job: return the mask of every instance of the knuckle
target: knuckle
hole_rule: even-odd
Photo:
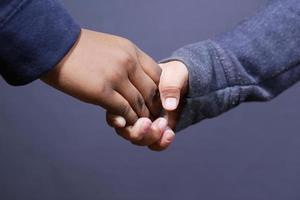
[[[105,96],[109,96],[113,93],[112,92],[111,88],[105,85],[100,85],[96,91],[95,89],[96,93],[93,93],[92,97],[91,97],[93,102],[97,105],[103,106],[102,105],[103,101],[103,97]]]
[[[130,115],[131,107],[128,105],[122,105],[120,108],[120,114],[125,117],[128,117]]]
[[[135,103],[137,107],[140,112],[144,110],[142,109],[145,109],[145,102],[142,96],[138,95],[137,95]]]
[[[120,54],[118,60],[119,58],[119,62],[120,62],[122,66],[127,66],[132,64],[132,59],[130,55],[126,53],[122,53],[124,54]]]
[[[115,73],[110,76],[110,78],[109,78],[112,84],[116,84],[119,83],[125,79],[123,74],[117,71]]]
[[[122,53],[120,53],[117,59],[118,59],[118,61],[119,65],[123,67],[124,68],[131,70],[135,70],[136,68],[136,61],[133,56],[128,53],[124,52]]]
[[[133,70],[136,69],[137,64],[136,47],[130,40],[123,38],[121,38],[120,41],[120,45],[122,49],[124,49],[123,51],[119,52],[118,62],[119,62],[121,66],[126,67],[129,69]]]

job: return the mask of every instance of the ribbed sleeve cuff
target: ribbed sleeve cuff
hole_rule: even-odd
[[[160,62],[164,63],[175,60],[181,61],[187,66],[189,73],[189,89],[185,98],[183,99],[184,105],[179,121],[176,127],[177,132],[204,119],[213,117],[219,114],[224,108],[222,108],[224,104],[218,97],[223,92],[223,97],[226,98],[226,92],[222,91],[217,91],[221,88],[226,88],[228,84],[217,48],[217,44],[212,41],[208,40],[202,42],[186,46],[174,52],[171,57],[167,58]]]
[[[14,13],[5,22],[5,24],[1,24],[0,31],[0,73],[7,82],[12,85],[23,85],[31,82],[39,78],[45,73],[49,71],[56,66],[72,47],[76,41],[80,33],[80,28],[60,3],[54,0],[30,0],[21,2],[12,12]]]

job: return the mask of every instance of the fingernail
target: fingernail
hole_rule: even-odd
[[[150,130],[152,123],[150,121],[147,121],[143,122],[143,130],[144,132],[148,132]]]
[[[165,119],[161,119],[158,124],[158,128],[162,131],[166,129],[167,125],[167,121]]]
[[[166,136],[166,140],[171,143],[171,141],[172,143],[175,138],[175,133],[172,131],[170,130],[168,131],[167,132],[168,135]]]
[[[175,98],[166,98],[165,101],[165,109],[170,110],[175,110],[177,107],[177,99]]]
[[[115,118],[116,125],[121,128],[125,127],[126,125],[126,121],[123,117],[119,116]]]

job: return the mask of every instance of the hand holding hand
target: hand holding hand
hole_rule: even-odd
[[[131,42],[123,38],[111,35],[85,30],[83,30],[77,42],[67,56],[58,64],[56,68],[44,76],[42,80],[56,88],[83,101],[97,105],[99,105],[108,110],[108,112],[114,115],[123,116],[116,119],[118,123],[123,126],[133,124],[141,117],[159,116],[161,105],[157,88],[161,73],[160,67],[148,56],[139,49]]]
[[[183,101],[180,100],[184,97],[187,91],[188,87],[188,71],[186,65],[179,61],[171,61],[160,65],[162,69],[162,74],[160,80],[159,87],[161,99],[165,112],[163,118],[156,119],[152,124],[149,119],[143,118],[139,119],[135,125],[133,126],[122,128],[116,123],[112,123],[117,121],[116,116],[108,114],[108,120],[112,126],[116,126],[116,131],[123,137],[128,140],[137,145],[147,146],[151,149],[156,151],[160,151],[164,150],[172,143],[175,138],[175,135],[173,130],[175,127],[181,112],[182,106]]]

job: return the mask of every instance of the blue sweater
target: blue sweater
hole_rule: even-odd
[[[180,130],[186,127],[199,122],[204,119],[215,117],[231,109],[244,102],[255,101],[265,101],[270,100],[300,80],[300,0],[269,0],[266,6],[260,10],[252,17],[244,21],[232,30],[213,39],[186,46],[174,52],[172,56],[167,60],[179,60],[185,63],[189,69],[189,90],[177,130]]]
[[[33,81],[54,67],[67,53],[76,41],[80,33],[80,28],[60,3],[55,0],[0,0],[0,73],[7,82],[12,85],[23,85]]]

